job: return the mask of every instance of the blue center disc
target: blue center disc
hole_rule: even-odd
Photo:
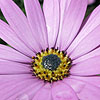
[[[52,71],[57,69],[61,62],[60,58],[56,55],[52,54],[46,56],[44,56],[42,60],[42,63],[41,63],[45,69],[47,69],[52,70]]]

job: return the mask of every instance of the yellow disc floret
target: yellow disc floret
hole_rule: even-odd
[[[71,59],[63,52],[65,51],[60,51],[57,49],[51,48],[53,49],[48,50],[50,49],[42,50],[41,53],[38,53],[37,52],[36,57],[32,57],[33,59],[32,67],[33,69],[33,74],[37,77],[44,80],[45,81],[51,82],[59,80],[61,80],[66,77],[68,77],[69,73],[69,69],[71,68]]]

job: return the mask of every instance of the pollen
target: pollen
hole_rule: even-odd
[[[42,50],[42,51],[36,54],[36,57],[32,57],[33,60],[32,65],[32,69],[33,75],[37,76],[36,77],[45,81],[47,81],[51,83],[55,81],[62,80],[66,77],[68,77],[70,73],[71,64],[72,62],[70,58],[68,56],[64,51],[60,51],[57,49],[52,48],[50,49],[47,48],[46,50]]]

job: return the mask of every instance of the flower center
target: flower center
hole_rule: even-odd
[[[33,75],[34,75],[40,79],[44,80],[45,81],[51,82],[59,80],[63,80],[62,79],[69,76],[69,71],[71,67],[71,59],[66,55],[64,51],[60,51],[57,49],[51,48],[53,49],[48,50],[50,49],[42,50],[40,54],[40,52],[36,54],[36,57],[32,57],[33,59],[32,65],[33,71]]]
[[[52,71],[57,69],[61,62],[60,58],[56,55],[54,54],[49,54],[51,55],[44,56],[42,60],[42,63],[41,63],[45,69],[48,69]]]

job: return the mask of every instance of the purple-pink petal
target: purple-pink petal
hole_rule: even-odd
[[[67,49],[67,48],[72,41],[78,33],[79,30],[81,25],[84,18],[85,13],[87,6],[87,0],[77,0],[77,2],[73,0],[70,2],[68,9],[67,7],[65,14],[64,12],[64,16],[63,21],[61,32],[59,34],[57,42],[57,46],[61,49],[59,50],[63,50]],[[74,6],[74,10],[73,8]]]
[[[46,49],[48,46],[48,41],[47,32],[46,25],[42,10],[41,11],[41,7],[38,1],[39,0],[24,0],[24,2],[26,10],[28,22],[32,31],[34,39],[33,37],[33,39],[37,42],[35,43],[39,43],[37,45],[41,47],[41,49]]]
[[[35,94],[43,87],[44,83],[39,81],[33,83],[31,82],[31,85],[30,86],[28,86],[22,90],[20,90],[20,92],[19,92],[19,89],[17,93],[15,93],[15,95],[12,96],[9,98],[9,100],[13,100],[17,98],[20,99],[22,98],[20,96],[22,96],[22,95],[26,94],[29,99],[29,100],[32,100]],[[38,87],[37,87],[38,86]],[[20,88],[19,88],[20,89]],[[15,92],[16,92],[16,91]]]
[[[100,88],[100,76],[99,75],[97,76],[84,77],[76,76],[72,76],[72,75],[68,78],[76,79],[89,83],[94,85]]]
[[[12,30],[10,26],[1,20],[0,21],[0,38],[1,38],[10,45],[18,51],[24,54],[25,55],[30,56],[28,57],[32,57],[34,54],[34,52],[27,47],[28,46],[24,44],[16,34],[16,32]]]
[[[15,81],[11,81],[7,83],[3,84],[0,86],[0,92],[1,90],[0,95],[0,96],[2,100],[7,100],[5,99],[13,100],[20,99],[20,96],[26,94],[29,98],[29,100],[32,99],[36,92],[42,87],[44,83],[40,81],[39,82],[36,78],[35,80],[33,79],[26,79],[28,80],[23,80],[17,81],[19,80]],[[38,84],[38,88],[37,86]]]
[[[52,87],[52,92],[53,100],[78,100],[78,98],[75,92],[69,85],[64,83],[61,81],[54,83]]]
[[[16,4],[11,0],[0,0],[0,7],[2,12],[10,26],[15,32],[15,34],[19,37],[21,41],[25,43],[26,46],[27,44],[28,48],[29,48],[33,51],[35,52],[35,51],[39,52],[37,51],[41,51],[40,50],[39,46],[35,40],[35,38],[32,33],[27,20],[26,16],[24,14]]]
[[[87,83],[87,82],[76,79],[65,79],[64,82],[65,83],[70,85],[74,90],[77,94],[80,100],[99,100],[100,98],[100,88],[92,84]]]
[[[3,60],[13,61],[17,62],[30,63],[31,63],[32,59],[26,56],[12,48],[7,46],[1,45],[0,46],[0,59]]]
[[[59,33],[61,32],[63,21],[65,14],[63,13],[67,13],[67,10],[70,4],[71,0],[62,0],[64,1],[60,0],[61,1],[57,0],[44,0],[43,7],[43,11],[45,16],[46,24],[48,32],[48,38],[49,44],[49,48],[54,47],[56,43],[58,36]]]
[[[89,18],[80,32],[73,42],[69,47],[67,50],[68,53],[72,53],[73,50],[74,52],[74,50],[84,38],[88,36],[88,34],[89,34],[100,25],[100,4],[92,13]],[[95,42],[96,42],[96,41],[95,40]]]
[[[33,74],[30,72],[31,68],[30,65],[20,63],[16,63],[16,62],[1,60],[3,61],[0,60],[0,76],[1,74],[5,75],[6,73],[6,75],[13,74],[13,75],[18,74],[26,74],[24,73],[29,74],[27,73]]]
[[[75,59],[90,52],[99,46],[100,46],[100,25],[97,27],[91,32],[82,40],[81,41],[70,55],[71,58],[74,59]]]
[[[51,87],[52,85],[48,83],[44,85],[36,94],[33,98],[32,100],[47,100],[45,99],[49,100],[52,100],[51,89]]]
[[[88,0],[88,4],[92,4],[97,0]]]
[[[30,79],[34,79],[35,77],[30,74],[17,74],[13,75],[14,74],[10,75],[0,75],[0,84],[4,84],[10,82],[11,81],[15,81],[20,80],[18,81]]]
[[[85,60],[89,59],[93,57],[100,56],[100,47],[97,48],[90,52],[74,60],[73,59],[73,64],[76,64]]]
[[[97,57],[93,57],[87,60],[85,60],[76,64],[75,66],[74,64],[70,70],[70,73],[73,75],[82,75],[80,76],[84,75],[82,76],[95,75],[100,74],[100,63],[99,59],[100,61],[100,56],[95,56]]]
[[[59,26],[60,20],[59,21],[60,17],[60,10],[59,12],[60,8],[60,1],[58,0],[44,0],[43,7],[43,11],[45,16],[46,24],[48,32],[48,38],[49,48],[54,47],[57,37],[57,36],[59,30]]]

